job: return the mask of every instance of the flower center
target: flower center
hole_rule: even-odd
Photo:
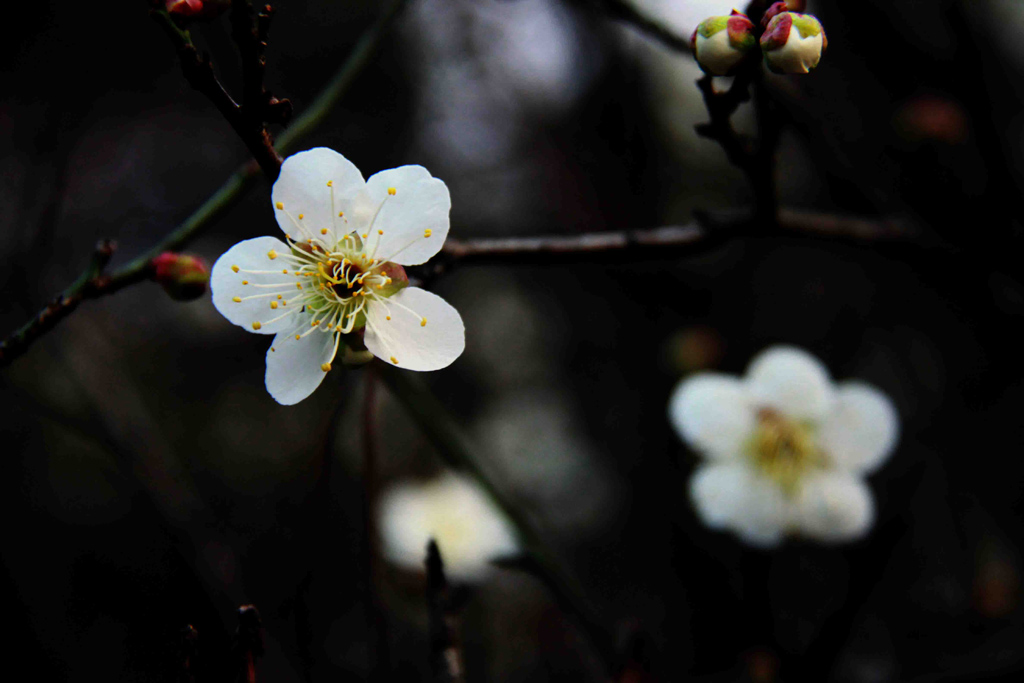
[[[779,484],[788,495],[794,494],[798,488],[802,477],[809,471],[824,465],[824,455],[817,445],[811,428],[807,425],[788,418],[771,409],[762,409],[757,414],[758,424],[753,435],[747,445],[747,451],[759,472]]]

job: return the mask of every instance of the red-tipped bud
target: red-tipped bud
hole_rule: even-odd
[[[203,260],[195,256],[165,252],[152,260],[153,270],[153,279],[160,284],[172,299],[183,301],[193,300],[205,294],[208,286],[209,276],[209,269]]]
[[[165,5],[166,11],[174,18],[179,21],[200,20],[207,20],[215,18],[231,7],[231,0],[166,0]]]
[[[757,39],[754,34],[754,25],[747,16],[734,10],[731,15],[710,17],[699,24],[691,38],[691,47],[699,65],[705,73],[715,76],[723,76],[734,75],[747,61],[757,46]]]
[[[761,19],[761,27],[763,31],[766,28],[772,19],[779,14],[789,11],[801,11],[793,8],[794,2],[784,2],[780,1],[773,4],[766,10]]]

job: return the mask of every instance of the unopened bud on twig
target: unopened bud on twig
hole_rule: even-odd
[[[817,66],[827,45],[827,38],[819,20],[815,16],[786,11],[778,11],[769,20],[760,41],[767,67],[774,72],[792,74],[809,72]],[[779,4],[785,7],[785,3],[777,3],[767,11],[771,13]]]
[[[691,38],[691,46],[698,63],[704,72],[714,76],[725,76],[734,74],[757,47],[757,40],[754,34],[754,25],[747,16],[734,10],[731,15],[710,17],[699,24]]]
[[[231,7],[231,0],[166,0],[165,5],[166,11],[174,18],[179,21],[186,20],[207,20],[215,18]]]
[[[153,259],[152,263],[154,271],[153,279],[161,285],[171,298],[181,301],[193,300],[203,295],[207,289],[209,278],[209,271],[204,261],[196,256],[166,252]]]

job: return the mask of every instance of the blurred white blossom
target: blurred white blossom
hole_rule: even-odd
[[[898,437],[898,414],[887,396],[867,384],[852,381],[834,384],[820,361],[801,349],[777,345],[754,357],[744,378],[706,372],[681,381],[669,401],[669,419],[684,440],[706,459],[690,480],[690,496],[700,518],[709,528],[733,530],[745,542],[758,546],[774,546],[790,533],[825,542],[849,541],[865,535],[874,521],[874,499],[863,477],[881,465],[892,452]]]
[[[478,581],[486,577],[491,568],[490,561],[517,554],[519,545],[507,520],[484,491],[473,481],[460,475],[448,474],[440,479],[426,483],[408,482],[395,485],[382,494],[378,510],[383,552],[388,561],[410,569],[423,569],[427,545],[431,537],[438,543],[448,578],[464,581]]]

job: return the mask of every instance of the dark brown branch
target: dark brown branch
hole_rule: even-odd
[[[649,259],[669,259],[705,252],[735,238],[798,235],[814,235],[835,240],[857,242],[914,241],[917,234],[898,222],[814,213],[784,209],[779,212],[779,222],[772,227],[751,216],[704,216],[701,221],[681,226],[670,226],[644,230],[589,233],[572,236],[533,237],[466,240],[448,239],[439,255],[415,274],[426,281],[447,273],[456,266],[485,264],[500,265],[634,262]]]
[[[265,93],[262,82],[262,68],[258,63],[262,58],[262,52],[247,8],[239,11],[236,6],[233,10],[233,25],[236,21],[235,15],[242,11],[247,13],[245,18],[249,25],[249,37],[240,36],[240,31],[236,30],[235,37],[241,40],[239,46],[243,59],[243,71],[246,82],[245,89],[253,101],[246,101],[243,106],[236,103],[217,78],[208,55],[200,55],[187,32],[179,28],[164,10],[152,10],[152,15],[170,39],[178,55],[183,74],[192,87],[207,97],[217,108],[249,150],[270,182],[276,180],[283,160],[274,148],[273,140],[265,125],[266,117],[266,107],[259,103]],[[261,79],[258,88],[250,82],[257,77]]]
[[[426,593],[428,616],[430,651],[430,661],[435,683],[458,683],[463,680],[463,672],[462,657],[456,625],[456,616],[452,608],[450,596],[439,549],[435,541],[431,539],[428,544],[426,561],[427,579]]]

